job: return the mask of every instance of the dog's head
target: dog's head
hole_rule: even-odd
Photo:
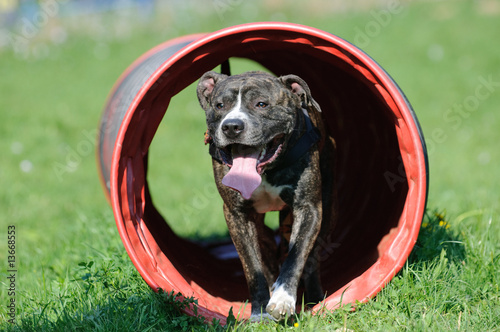
[[[279,158],[280,154],[286,147],[288,140],[296,125],[298,111],[302,113],[302,109],[312,107],[319,111],[319,106],[313,99],[307,85],[300,77],[293,75],[278,77],[262,72],[249,72],[238,75],[229,76],[210,71],[201,76],[197,89],[198,100],[206,113],[208,132],[214,144],[221,152],[223,162],[231,167],[236,157],[256,158],[256,171],[261,174],[265,168]]]
[[[306,83],[299,76],[291,75],[276,77],[264,72],[249,72],[238,75],[230,76],[207,71],[201,78],[197,88],[197,93],[201,106],[205,110],[208,129],[207,134],[218,151],[223,163],[229,166],[230,170],[221,181],[224,185],[240,192],[243,198],[250,199],[252,194],[262,181],[261,176],[265,169],[272,168],[279,163],[288,147],[290,139],[295,131],[300,132],[302,129],[297,126],[300,114],[307,113],[306,109],[312,108],[320,111],[318,104],[312,99],[310,91]]]

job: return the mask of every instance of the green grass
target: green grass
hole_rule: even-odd
[[[346,327],[354,331],[420,330],[493,331],[499,329],[500,301],[498,265],[499,259],[497,244],[492,242],[493,229],[489,219],[481,212],[458,221],[462,224],[454,231],[441,213],[427,215],[416,247],[405,267],[374,299],[366,304],[357,304],[354,312],[350,304],[341,309],[317,317],[303,312],[287,323],[251,324],[237,323],[229,328],[236,331],[282,331],[286,330],[309,331],[329,331]],[[183,307],[197,302],[192,299],[181,301],[176,300],[174,294],[156,294],[144,283],[120,246],[110,246],[103,252],[95,250],[92,256],[78,263],[57,280],[49,281],[42,277],[36,290],[21,293],[26,303],[16,326],[7,325],[8,331],[87,331],[153,331],[202,330],[215,331],[224,330],[219,324],[206,325],[201,317],[190,317],[180,313]]]
[[[27,59],[10,50],[0,50],[0,198],[1,218],[0,269],[0,331],[116,331],[225,330],[217,325],[205,325],[199,317],[190,317],[181,313],[182,306],[195,304],[195,300],[177,301],[174,294],[155,294],[144,282],[126,255],[117,232],[112,212],[100,188],[94,155],[95,142],[90,138],[95,133],[105,100],[113,84],[126,67],[144,52],[165,40],[190,33],[209,31],[249,21],[284,20],[316,27],[355,42],[358,36],[385,6],[373,7],[356,5],[346,8],[331,2],[308,2],[307,8],[297,3],[289,8],[228,1],[222,16],[218,15],[214,4],[177,3],[175,10],[162,11],[149,23],[128,14],[50,20],[45,30],[32,41],[32,51]],[[374,299],[351,310],[350,305],[319,317],[302,312],[289,323],[261,325],[236,323],[227,329],[239,331],[325,331],[345,328],[356,331],[425,330],[500,331],[500,261],[499,190],[500,92],[497,87],[472,110],[459,115],[460,123],[448,121],[447,112],[473,95],[484,77],[500,83],[500,49],[494,45],[500,26],[500,13],[495,1],[480,1],[415,2],[405,6],[373,35],[363,49],[383,66],[400,85],[415,109],[428,143],[431,175],[428,209],[418,241],[406,265]],[[204,120],[191,87],[175,97],[159,130],[151,149],[152,161],[150,168],[155,202],[179,234],[192,237],[220,236],[226,234],[218,197],[214,191],[208,158],[203,144]],[[7,322],[7,225],[16,225],[16,293],[17,323],[13,325]],[[68,38],[62,45],[55,45],[47,31],[59,23],[66,27]],[[199,190],[204,191],[210,202],[192,200]],[[36,45],[46,45],[46,56],[36,58]],[[56,165],[70,162],[70,171],[58,174]],[[174,149],[194,151],[182,159]],[[182,136],[187,138],[174,145],[165,143]],[[211,222],[199,228],[201,217]],[[247,64],[239,63],[237,68],[244,69]],[[185,209],[193,212],[186,218]]]

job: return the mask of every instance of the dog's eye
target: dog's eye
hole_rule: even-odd
[[[217,103],[215,107],[219,110],[223,109],[224,108],[224,104],[222,103]]]
[[[268,105],[267,103],[263,102],[259,102],[256,104],[256,108],[260,108],[262,109],[267,107]]]

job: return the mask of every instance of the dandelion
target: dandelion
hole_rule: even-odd
[[[299,327],[299,323],[297,322],[295,322],[294,325],[295,328]]]
[[[444,220],[440,220],[439,225],[441,227],[446,228],[444,229],[449,229],[450,227],[450,225],[445,221]]]

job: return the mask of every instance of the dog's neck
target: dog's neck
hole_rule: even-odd
[[[295,128],[288,142],[289,146],[286,153],[277,160],[278,163],[273,167],[265,172],[268,173],[274,173],[286,168],[296,162],[305,154],[320,140],[320,132],[313,124],[306,109],[302,107],[302,114],[297,113],[297,119]]]

